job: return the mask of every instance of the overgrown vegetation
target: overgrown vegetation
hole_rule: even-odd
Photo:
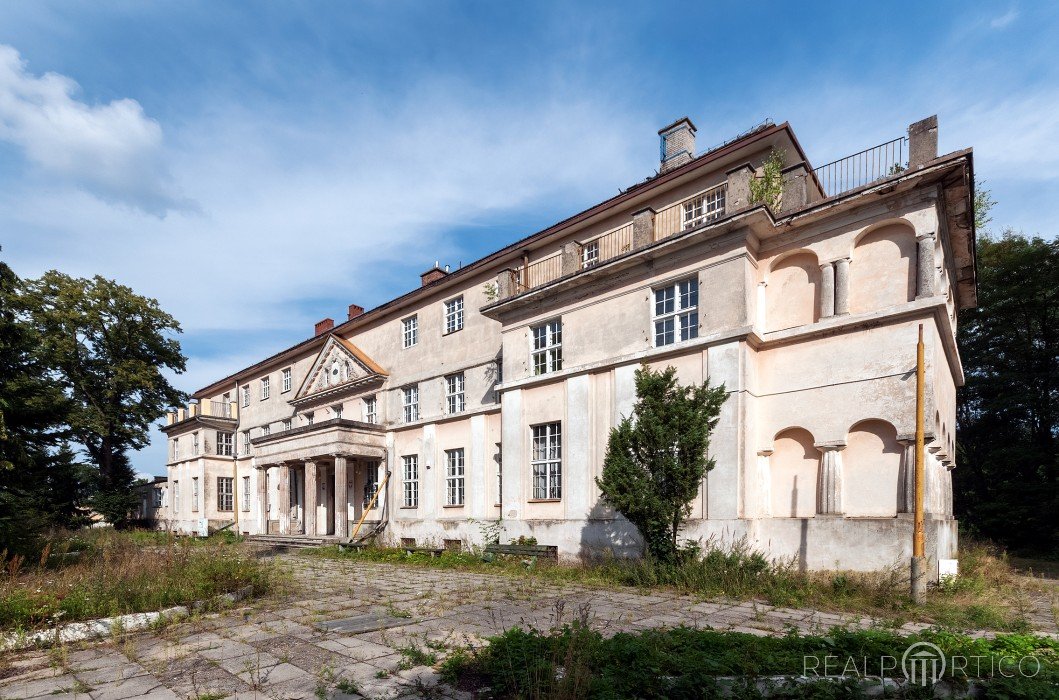
[[[859,682],[864,676],[904,679],[899,660],[912,643],[923,641],[937,645],[949,658],[982,659],[1035,659],[1040,665],[1025,663],[1028,674],[1005,679],[988,663],[968,663],[964,674],[951,662],[943,679],[959,687],[974,679],[985,679],[986,697],[1029,698],[1054,698],[1059,696],[1059,641],[1038,636],[1012,635],[989,640],[935,631],[905,636],[882,630],[853,631],[837,628],[822,636],[789,635],[768,637],[740,633],[688,628],[651,629],[638,633],[620,633],[608,638],[593,628],[584,610],[577,620],[546,632],[513,628],[489,640],[489,645],[469,654],[452,655],[442,666],[445,679],[462,687],[488,688],[491,698],[645,698],[764,697],[756,680],[771,677],[824,676],[845,676],[845,682],[819,680],[808,684],[773,682],[769,698],[866,698]],[[905,697],[933,697],[933,690],[913,687]]]
[[[688,387],[678,385],[674,366],[657,372],[644,363],[635,373],[637,401],[630,416],[625,416],[616,428],[611,430],[601,476],[596,479],[603,501],[614,508],[636,526],[650,555],[661,562],[675,562],[679,553],[678,536],[683,523],[690,514],[690,503],[700,491],[704,475],[715,465],[707,455],[710,436],[727,395],[724,385],[711,388],[708,383]]]
[[[89,529],[55,539],[46,546],[38,562],[27,563],[18,555],[0,557],[0,630],[27,630],[62,623],[158,609],[210,599],[218,595],[251,586],[255,595],[270,592],[279,581],[278,573],[272,564],[258,559],[248,550],[223,538],[198,541],[153,535],[145,545],[145,536],[105,529]]]
[[[774,211],[781,198],[783,189],[782,172],[785,162],[785,153],[781,150],[773,149],[763,164],[761,176],[752,178],[749,183],[750,191],[750,204],[765,204]]]
[[[966,544],[960,552],[961,576],[951,583],[931,589],[924,605],[914,605],[908,595],[907,573],[895,569],[872,573],[846,572],[803,572],[791,561],[775,562],[749,547],[744,540],[724,546],[708,543],[698,551],[690,551],[676,562],[661,562],[649,556],[634,560],[611,557],[576,565],[538,566],[517,557],[490,557],[488,561],[475,552],[444,552],[438,557],[391,548],[368,548],[357,551],[340,551],[334,546],[309,551],[316,556],[492,573],[605,587],[621,586],[642,589],[663,588],[705,598],[751,599],[778,606],[807,606],[836,612],[871,616],[895,625],[910,621],[925,622],[956,630],[987,629],[1002,631],[1027,631],[1030,595],[1055,595],[1055,591],[1017,574],[1005,557],[988,547]]]

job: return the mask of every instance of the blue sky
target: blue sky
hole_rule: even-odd
[[[720,142],[767,118],[790,122],[815,165],[902,135],[908,123],[937,112],[942,152],[974,146],[977,170],[998,200],[994,224],[1054,237],[1051,210],[1059,196],[1059,3],[770,3],[744,4],[419,2],[23,2],[0,4],[0,256],[25,278],[53,267],[75,275],[103,274],[158,300],[181,321],[189,371],[174,381],[189,392],[311,335],[312,323],[328,315],[341,320],[349,302],[371,308],[418,285],[418,274],[438,260],[456,267],[576,212],[651,174],[657,166],[657,129],[686,113],[697,123],[700,149]],[[164,473],[164,443],[160,435],[133,459],[143,473]]]

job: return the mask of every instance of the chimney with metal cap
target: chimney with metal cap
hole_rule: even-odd
[[[695,156],[695,139],[696,127],[688,117],[684,117],[658,131],[660,138],[660,173],[664,173],[688,162]]]
[[[448,275],[448,269],[442,269],[439,261],[435,261],[434,267],[427,271],[421,274],[421,286],[425,286]]]

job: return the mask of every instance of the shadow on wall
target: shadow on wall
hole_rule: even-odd
[[[583,561],[597,559],[611,555],[618,558],[638,557],[643,553],[644,542],[634,525],[623,516],[601,503],[597,503],[590,511],[585,525],[580,532],[579,555]]]

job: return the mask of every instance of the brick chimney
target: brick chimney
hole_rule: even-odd
[[[436,261],[434,267],[427,271],[421,274],[421,286],[426,286],[431,283],[444,277],[448,274],[448,269],[442,269],[440,266],[439,261]]]
[[[350,304],[348,307],[347,316],[347,320],[352,320],[352,319],[361,315],[364,313],[364,308],[358,305],[354,304]]]
[[[330,318],[325,318],[315,324],[314,331],[315,329],[315,337],[327,332],[334,328],[334,321]]]
[[[664,173],[688,162],[695,156],[695,139],[696,127],[688,117],[684,117],[658,131],[660,138],[660,173]]]

